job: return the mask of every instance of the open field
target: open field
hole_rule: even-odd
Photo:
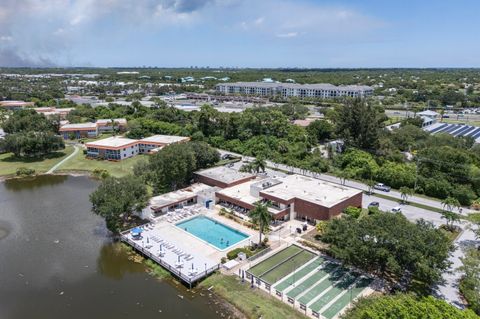
[[[211,290],[232,304],[249,318],[278,319],[303,319],[307,317],[291,307],[272,296],[271,296],[259,289],[251,289],[250,284],[246,281],[243,285],[238,277],[214,274],[203,281],[199,286],[206,288],[213,287]]]
[[[19,167],[23,167],[33,169],[38,173],[46,173],[49,169],[69,155],[74,151],[73,147],[67,145],[65,149],[54,153],[42,158],[17,158],[11,153],[0,154],[0,176],[14,175]]]
[[[148,159],[148,155],[138,155],[131,158],[125,159],[117,162],[111,161],[91,159],[87,159],[85,155],[81,150],[75,156],[67,161],[62,165],[58,168],[57,172],[74,171],[78,171],[91,172],[96,169],[102,169],[106,170],[113,176],[117,177],[121,177],[126,175],[132,172],[134,165],[139,161]]]

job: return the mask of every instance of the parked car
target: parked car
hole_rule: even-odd
[[[397,207],[394,207],[390,210],[394,213],[401,213],[402,210],[400,206],[395,206]]]
[[[382,191],[389,192],[391,189],[392,188],[382,183],[377,183],[376,185],[375,183],[374,189]]]
[[[379,205],[379,202],[371,202],[368,206],[368,208],[373,207],[377,207],[378,209]]]

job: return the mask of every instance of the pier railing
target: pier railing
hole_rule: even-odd
[[[214,266],[206,269],[194,275],[189,275],[174,267],[157,256],[153,254],[147,249],[136,243],[127,237],[125,232],[121,234],[121,240],[131,246],[143,255],[149,258],[157,263],[167,270],[175,276],[183,281],[188,284],[191,285],[196,282],[212,273],[220,268],[220,263]]]

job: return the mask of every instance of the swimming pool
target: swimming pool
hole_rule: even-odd
[[[197,216],[193,218],[176,224],[176,226],[187,232],[212,245],[221,250],[224,250],[232,246],[249,237],[249,235],[243,233],[223,224],[205,216]]]

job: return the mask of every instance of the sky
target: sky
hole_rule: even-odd
[[[260,67],[339,68],[412,67],[480,67],[480,20],[477,16],[480,11],[480,0],[339,0],[335,1],[309,0],[0,0],[0,66],[12,67],[21,66],[42,67],[46,66],[131,67],[149,66],[164,67]]]

